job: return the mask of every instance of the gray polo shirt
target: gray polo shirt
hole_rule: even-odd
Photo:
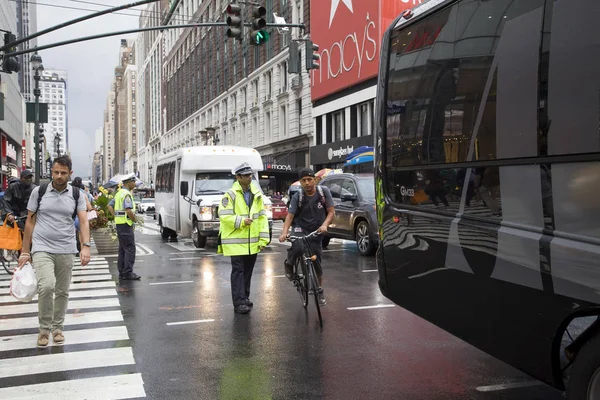
[[[77,250],[74,221],[72,217],[75,207],[75,200],[72,193],[72,188],[69,184],[60,194],[50,182],[42,198],[38,212],[38,199],[39,187],[33,188],[27,207],[29,211],[36,213],[36,222],[33,233],[31,253],[46,252],[54,254],[76,254]],[[80,194],[77,206],[77,211],[86,211],[86,204],[84,196]]]

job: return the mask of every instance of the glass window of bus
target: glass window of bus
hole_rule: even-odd
[[[157,167],[156,180],[155,178],[156,186],[156,191],[158,192],[162,192],[162,179],[163,167],[164,166],[160,165]]]
[[[174,192],[174,188],[175,170],[175,162],[171,162],[169,167],[168,184],[168,190],[170,193]]]
[[[199,173],[196,175],[195,192],[196,196],[212,194],[218,195],[219,194],[223,194],[232,187],[233,182],[235,181],[235,177],[231,173],[223,172],[214,172],[212,173]]]
[[[447,178],[461,176],[461,171],[457,169],[439,171],[433,179],[420,179],[405,168],[419,165],[446,164],[537,156],[537,76],[544,0],[483,2],[464,0],[439,11],[416,23],[392,32],[387,85],[387,115],[386,164],[388,175],[388,193],[399,202],[404,197],[400,193],[415,193],[433,190],[436,194],[456,188],[455,182],[449,182]],[[520,49],[522,41],[519,36],[533,31],[531,43],[538,43],[538,50]],[[503,79],[502,94],[502,106],[497,105],[499,77]],[[536,22],[525,27],[520,18],[532,16]],[[527,102],[528,107],[515,109],[513,103],[519,104]],[[520,78],[528,83],[527,88],[519,87]],[[474,174],[469,171],[469,184],[473,184]],[[425,187],[435,180],[435,187]],[[518,124],[519,129],[511,129]]]

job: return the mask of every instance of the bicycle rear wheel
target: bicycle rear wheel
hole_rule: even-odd
[[[297,290],[300,295],[304,309],[308,306],[308,280],[304,265],[302,260],[298,259],[295,267],[295,271],[297,278],[296,286]]]
[[[320,308],[319,299],[319,287],[315,269],[313,263],[309,261],[308,265],[310,284],[311,289],[313,292],[316,307],[318,315],[320,326],[323,327],[323,321]]]
[[[7,250],[1,249],[0,259],[6,272],[11,275],[13,275],[15,270],[18,266],[18,261],[20,253],[18,250]]]

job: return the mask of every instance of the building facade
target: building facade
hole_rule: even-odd
[[[17,29],[16,37],[21,38],[26,37],[33,33],[37,32],[37,15],[36,2],[28,0],[15,0],[16,7]],[[17,57],[21,67],[19,74],[19,85],[26,102],[33,102],[34,98],[33,94],[34,84],[33,74],[30,63],[31,54],[24,54]],[[23,50],[37,47],[37,37],[19,45],[17,49]]]
[[[18,176],[23,167],[22,144],[24,137],[24,125],[25,121],[24,110],[24,99],[20,89],[19,82],[17,74],[3,74],[0,74],[0,90],[4,98],[4,119],[0,121],[0,186],[6,189],[8,177],[14,176]],[[8,1],[0,2],[0,26],[12,32],[16,32],[17,28],[16,19],[16,3]]]
[[[159,31],[140,32],[136,40],[136,49],[135,53],[138,72],[136,95],[137,95],[137,118],[138,146],[137,155],[139,176],[146,186],[151,187],[154,183],[153,171],[156,160],[161,151],[160,139],[163,133],[162,124],[161,94],[162,90],[162,77],[163,41],[164,33]],[[160,2],[152,3],[147,6],[146,11],[140,15],[140,28],[160,26],[167,13],[169,5],[169,0],[161,0]]]
[[[67,71],[48,68],[42,72],[39,85],[41,92],[40,103],[48,103],[48,123],[42,124],[43,132],[45,137],[46,147],[52,159],[56,158],[59,154],[64,154],[69,152],[68,143],[68,123],[67,100]]]
[[[125,93],[125,105],[126,113],[124,122],[125,140],[125,168],[123,173],[136,173],[138,176],[138,157],[137,153],[138,145],[137,122],[136,85],[137,75],[137,67],[134,65],[128,65],[125,71],[123,89]]]
[[[359,146],[374,146],[374,109],[380,50],[383,34],[398,15],[405,10],[426,2],[427,0],[375,0],[347,2],[312,1],[313,7],[310,17],[312,28],[311,39],[320,46],[321,68],[311,72],[311,98],[313,102],[313,113],[316,141],[310,152],[311,163],[317,169],[326,168],[339,168],[346,162],[346,156]]]
[[[111,90],[108,94],[106,108],[104,112],[103,141],[102,166],[103,172],[103,182],[105,182],[115,174],[113,168],[113,163],[115,156],[115,92]],[[111,89],[115,85],[114,80],[111,84]]]
[[[248,33],[244,34],[244,44],[226,37],[224,28],[215,27],[171,30],[165,31],[165,55],[163,66],[162,114],[166,132],[161,140],[162,154],[184,146],[213,144],[255,147],[263,158],[265,170],[261,177],[261,183],[267,192],[285,190],[297,179],[296,170],[309,164],[309,147],[314,141],[311,108],[309,78],[303,67],[301,74],[289,74],[289,41],[302,38],[297,28],[280,35],[276,29],[271,29],[271,38],[264,46],[256,47],[248,43]],[[183,23],[187,18],[196,21],[224,21],[226,17],[225,9],[229,2],[214,0],[194,1],[173,2],[173,23]],[[310,0],[282,1],[267,0],[264,4],[267,10],[267,22],[273,22],[273,13],[285,18],[287,22],[307,24],[306,35],[309,31]]]

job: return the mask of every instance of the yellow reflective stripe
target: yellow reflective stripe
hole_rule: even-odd
[[[235,215],[234,210],[230,209],[227,209],[219,211],[219,216],[224,215]]]
[[[240,216],[236,216],[235,225],[234,223],[234,228],[236,229],[240,228],[242,221],[242,217]]]
[[[259,240],[259,238],[232,238],[228,239],[221,239],[221,243],[224,244],[242,244],[257,243]]]

